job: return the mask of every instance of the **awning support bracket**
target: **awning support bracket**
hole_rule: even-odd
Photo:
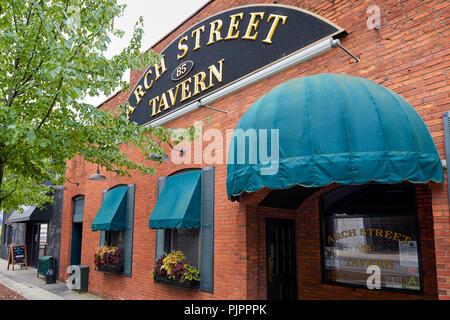
[[[200,107],[203,107],[217,111],[227,114],[228,114],[228,111],[223,110],[216,108],[206,105],[202,104],[200,100]]]
[[[332,47],[336,47],[336,46],[340,48],[354,59],[355,59],[356,62],[360,62],[360,59],[354,55],[348,50],[344,47],[342,45],[339,40],[340,39],[334,39],[332,42]]]

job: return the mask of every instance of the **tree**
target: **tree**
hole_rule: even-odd
[[[65,183],[66,160],[81,155],[86,161],[98,164],[110,171],[129,175],[130,170],[138,170],[144,174],[154,173],[154,168],[147,163],[136,163],[121,150],[119,142],[139,148],[148,160],[151,153],[162,154],[162,150],[156,141],[170,142],[172,131],[161,127],[143,127],[129,122],[123,114],[125,106],[121,106],[118,112],[105,111],[83,102],[85,96],[103,93],[109,97],[119,85],[125,91],[130,84],[121,78],[126,69],[139,70],[158,61],[158,56],[151,51],[141,53],[141,40],[143,33],[143,23],[142,18],[136,23],[130,44],[122,52],[111,58],[105,58],[105,52],[110,41],[109,35],[123,37],[123,32],[114,28],[114,19],[123,13],[125,6],[118,4],[116,0],[0,0],[0,209],[11,209],[23,205],[40,205],[51,200],[49,184],[61,184]]]

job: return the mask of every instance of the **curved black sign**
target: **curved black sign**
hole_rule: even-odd
[[[218,90],[270,64],[296,52],[325,38],[337,35],[344,32],[344,30],[330,22],[314,14],[297,8],[280,5],[252,5],[227,10],[206,19],[192,27],[175,40],[161,53],[163,58],[160,64],[147,69],[140,79],[127,100],[130,104],[126,112],[128,119],[141,125],[151,122]]]

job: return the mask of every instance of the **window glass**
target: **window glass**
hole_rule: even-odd
[[[7,245],[8,245],[12,244],[13,236],[13,225],[8,225],[7,243]]]
[[[165,239],[165,252],[168,253],[176,251],[182,251],[185,255],[190,265],[198,267],[199,263],[199,229],[173,229],[171,230],[167,229]]]
[[[72,218],[73,222],[77,223],[81,223],[83,222],[84,208],[84,196],[83,196],[80,195],[73,198],[73,216]]]
[[[124,252],[125,244],[125,231],[106,231],[105,236],[105,241],[108,246],[116,246],[123,252]]]
[[[377,203],[378,214],[372,210],[369,214],[362,214],[363,208],[358,202],[358,214],[353,210],[351,200],[353,196],[357,197],[360,190],[356,190],[353,195],[345,194],[348,213],[345,213],[346,208],[342,206],[343,201],[337,201],[339,210],[332,206],[328,212],[323,212],[322,219],[322,258],[324,280],[328,282],[346,284],[366,287],[370,289],[393,289],[413,291],[417,292],[421,290],[421,268],[419,256],[418,228],[414,212],[407,212],[412,204],[406,202],[402,210],[401,202],[406,199],[398,190],[392,194],[398,193],[398,213],[384,212],[381,204]],[[389,192],[389,187],[378,187],[377,198],[383,190]],[[371,207],[371,198],[367,197],[366,205]],[[365,189],[365,197],[369,195]],[[337,199],[336,194],[332,195]],[[389,208],[393,208],[392,203]]]
[[[45,256],[46,254],[47,237],[48,231],[47,233],[48,228],[48,224],[41,224],[40,226],[39,245],[39,256]]]
[[[379,268],[380,274],[380,287],[385,288],[391,288],[415,290],[420,290],[419,279],[419,264],[417,248],[417,238],[415,225],[413,217],[407,216],[392,216],[388,217],[333,218],[328,218],[325,224],[325,230],[326,240],[324,248],[326,278],[331,281],[366,286],[368,278],[373,272],[368,272],[368,266],[375,266]]]
[[[105,231],[105,239],[106,245],[111,246],[116,246],[123,252],[124,252],[125,244],[125,230],[120,230],[122,231]],[[126,185],[122,184],[114,186],[110,189],[109,190],[109,191],[115,189],[126,187]]]

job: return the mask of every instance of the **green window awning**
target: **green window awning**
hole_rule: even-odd
[[[178,174],[168,177],[150,217],[149,224],[149,229],[172,229],[177,228],[181,229],[200,228],[201,196],[201,170]]]
[[[370,80],[342,74],[319,74],[291,80],[273,89],[259,99],[251,106],[238,123],[231,140],[227,168],[227,189],[228,197],[234,200],[243,192],[254,192],[266,187],[274,190],[287,189],[297,185],[305,187],[323,187],[334,182],[347,185],[362,184],[373,181],[381,183],[397,183],[408,181],[412,183],[443,182],[444,178],[441,160],[427,126],[413,107],[402,97],[390,90]]]
[[[116,231],[125,230],[126,226],[126,211],[127,205],[126,201],[127,187],[122,187],[110,190],[109,190],[91,226],[92,231],[104,230],[107,231]]]

